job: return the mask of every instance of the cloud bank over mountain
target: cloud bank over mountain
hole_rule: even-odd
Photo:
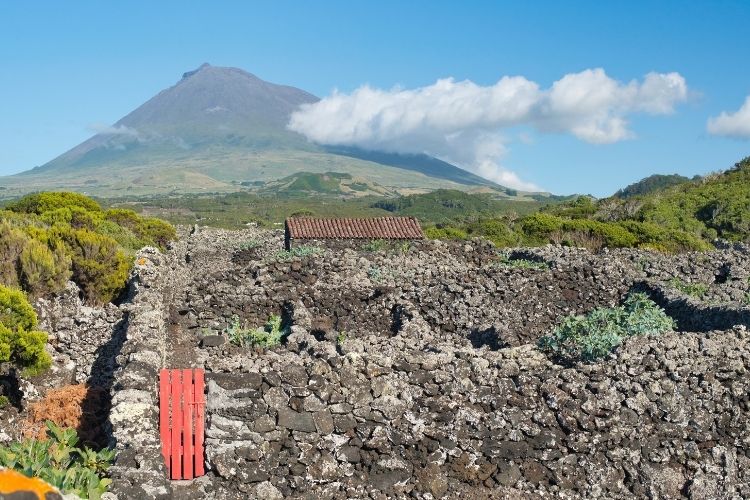
[[[707,125],[707,129],[710,134],[731,137],[742,139],[750,139],[750,96],[748,96],[742,106],[736,112],[722,112],[719,116],[715,117],[709,118]]]
[[[635,137],[628,125],[628,116],[635,114],[663,115],[673,113],[676,105],[688,99],[688,89],[685,79],[678,73],[649,73],[640,81],[620,82],[608,76],[603,69],[597,68],[566,75],[545,89],[535,82],[521,76],[505,76],[492,86],[482,86],[468,80],[441,79],[432,85],[414,89],[397,88],[382,90],[365,85],[348,94],[337,92],[315,103],[305,104],[292,114],[288,127],[319,144],[349,146],[402,153],[426,153],[458,165],[507,186],[528,190],[539,189],[533,184],[525,181],[501,164],[511,142],[506,131],[512,127],[530,127],[541,133],[566,133],[593,144],[608,144]]]

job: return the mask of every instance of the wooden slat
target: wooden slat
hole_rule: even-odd
[[[196,404],[193,405],[195,413],[195,447],[194,451],[195,461],[195,475],[198,476],[205,474],[204,467],[204,417],[205,404],[204,393],[205,382],[203,369],[196,369],[194,375],[195,375],[194,388],[194,400]]]
[[[171,462],[170,475],[171,479],[182,479],[181,457],[182,453],[182,427],[183,421],[181,399],[182,390],[181,375],[180,370],[173,370],[170,390],[170,394],[172,406],[171,435]]]
[[[193,450],[193,415],[194,399],[193,370],[185,369],[182,372],[182,387],[183,423],[182,427],[183,439],[183,479],[193,479],[193,464],[195,457]]]
[[[170,370],[162,369],[159,376],[159,421],[160,435],[162,447],[162,452],[168,471],[170,468],[171,439],[170,418]]]

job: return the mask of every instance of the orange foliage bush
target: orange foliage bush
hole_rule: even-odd
[[[78,384],[52,389],[39,401],[30,405],[28,415],[22,427],[23,436],[29,438],[46,439],[46,431],[45,420],[51,420],[60,427],[76,429],[82,442],[90,445],[101,446],[106,445],[106,437],[103,429],[109,410],[108,392],[104,389],[99,387],[90,387],[84,384]]]

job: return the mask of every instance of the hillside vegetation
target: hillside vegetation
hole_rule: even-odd
[[[648,194],[654,192],[691,181],[689,178],[676,174],[669,175],[655,174],[645,178],[622,189],[617,191],[614,196],[620,198],[628,198],[636,196]]]
[[[461,223],[438,224],[427,229],[428,236],[439,238],[463,239],[475,236],[483,236],[501,246],[534,245],[554,243],[598,249],[604,247],[637,247],[672,252],[708,249],[716,238],[732,241],[750,241],[750,158],[746,158],[727,171],[658,189],[648,182],[630,190],[627,196],[620,194],[600,200],[582,196],[568,202],[544,207],[540,211],[523,217],[488,217]]]
[[[510,198],[495,199],[491,193],[470,194],[459,190],[439,190],[429,193],[404,196],[399,198],[367,195],[355,197],[343,197],[338,194],[302,192],[292,193],[279,191],[267,194],[244,192],[225,194],[218,193],[167,197],[150,197],[121,200],[116,204],[147,215],[162,218],[176,224],[198,224],[237,230],[250,223],[268,227],[278,226],[289,216],[303,214],[316,217],[371,217],[400,215],[418,217],[423,224],[456,224],[482,217],[506,215],[529,214],[561,198],[548,196],[546,202],[540,202],[531,197],[522,199]],[[351,182],[352,188],[356,188],[356,176],[351,179],[343,179],[341,184]],[[306,188],[311,186],[319,191],[315,184],[304,183]],[[311,180],[306,175],[295,179]]]
[[[46,192],[26,196],[0,210],[0,284],[9,287],[20,288],[33,297],[58,293],[69,279],[75,281],[91,302],[107,302],[117,297],[123,288],[136,250],[147,245],[163,247],[176,236],[174,228],[161,220],[142,217],[129,209],[104,209],[95,201],[78,193],[58,192]]]
[[[546,203],[535,201],[507,200],[497,199],[490,194],[472,194],[457,190],[440,189],[429,193],[404,196],[397,198],[376,201],[372,206],[401,216],[413,216],[427,223],[449,223],[455,221],[464,221],[504,214],[529,214],[542,208]]]

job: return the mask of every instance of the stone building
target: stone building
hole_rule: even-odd
[[[295,244],[321,244],[327,246],[350,246],[354,244],[372,240],[400,241],[425,240],[425,235],[417,219],[413,217],[343,218],[327,218],[293,217],[285,220],[285,248],[289,251]]]

